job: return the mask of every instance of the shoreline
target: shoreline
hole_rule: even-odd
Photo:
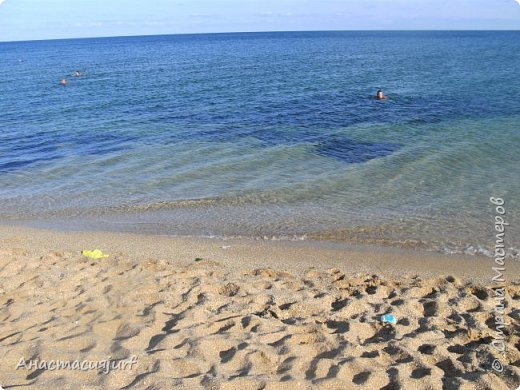
[[[357,246],[393,248],[451,255],[467,255],[492,258],[494,238],[489,229],[494,223],[492,215],[487,216],[487,209],[480,207],[484,212],[479,218],[458,216],[443,217],[420,214],[403,218],[377,216],[373,213],[364,218],[353,214],[345,217],[342,223],[333,223],[329,210],[320,210],[321,214],[308,205],[300,210],[290,208],[295,206],[284,205],[277,215],[274,205],[238,207],[232,202],[218,205],[218,199],[188,199],[181,201],[166,202],[102,209],[65,209],[57,213],[25,215],[0,218],[0,225],[19,226],[47,230],[57,230],[75,232],[94,232],[102,230],[107,232],[179,237],[255,240],[329,242]],[[520,232],[515,224],[508,226],[506,259],[514,261],[520,261],[520,243],[517,238]],[[303,218],[294,220],[296,210]],[[317,222],[323,217],[326,223]]]
[[[492,258],[478,255],[447,254],[413,249],[325,241],[305,240],[270,240],[239,238],[215,238],[98,231],[63,231],[56,229],[32,228],[18,225],[0,224],[0,245],[26,250],[34,253],[57,250],[80,253],[82,250],[99,248],[108,253],[115,253],[139,261],[147,260],[151,258],[168,260],[180,265],[188,265],[194,258],[202,258],[217,261],[228,267],[243,269],[271,267],[280,270],[300,274],[305,270],[313,267],[322,269],[337,268],[350,274],[363,273],[394,277],[400,277],[404,274],[424,277],[453,276],[473,281],[491,284],[494,263]],[[508,275],[520,275],[520,262],[508,261],[506,266]]]

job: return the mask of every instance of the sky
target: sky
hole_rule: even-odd
[[[224,32],[267,31],[347,30],[492,30],[496,29],[520,30],[520,0],[147,0],[0,0],[0,41],[9,41],[134,35]]]

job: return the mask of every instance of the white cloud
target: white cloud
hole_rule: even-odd
[[[0,5],[2,5],[5,1],[6,0],[0,0]],[[520,0],[519,0],[519,1],[520,1]]]

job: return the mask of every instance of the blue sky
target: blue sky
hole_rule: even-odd
[[[158,34],[251,31],[395,29],[520,29],[520,0],[151,0],[147,1],[127,0],[0,0],[0,41],[106,36]]]

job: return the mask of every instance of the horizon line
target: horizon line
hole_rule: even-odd
[[[417,29],[357,29],[355,30],[283,30],[261,31],[237,31],[215,32],[174,33],[160,34],[125,35],[103,36],[79,37],[57,38],[49,38],[37,39],[4,41],[0,40],[0,43],[14,43],[35,42],[48,41],[94,39],[125,38],[150,37],[161,36],[182,36],[205,35],[245,34],[287,33],[307,33],[330,32],[519,32],[520,30],[502,29]]]

